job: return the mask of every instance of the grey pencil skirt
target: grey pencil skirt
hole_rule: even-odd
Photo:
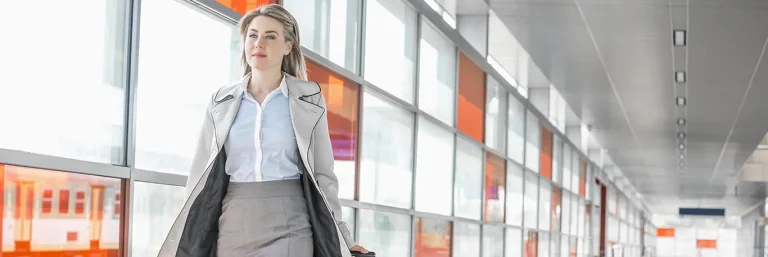
[[[222,213],[219,219],[219,234],[217,244],[217,257],[313,257],[313,244],[312,229],[308,219],[305,200],[300,180],[281,180],[279,181],[253,182],[246,183],[230,182],[223,202]]]

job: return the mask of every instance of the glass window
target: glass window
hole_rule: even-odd
[[[523,168],[519,165],[509,161],[507,163],[507,184],[508,200],[506,206],[506,223],[512,225],[521,226],[523,225],[524,211],[523,207],[524,201],[524,177]]]
[[[569,229],[570,235],[576,236],[578,232],[579,216],[579,214],[578,216],[580,204],[578,196],[574,195],[571,195],[570,222],[570,231]]]
[[[562,178],[562,165],[563,147],[563,143],[559,136],[554,136],[553,144],[552,159],[552,179],[554,183],[560,185]]]
[[[485,179],[486,190],[485,195],[485,221],[494,222],[504,222],[505,185],[506,173],[505,164],[505,160],[497,156],[490,152],[486,152]]]
[[[453,239],[453,256],[468,256],[466,257],[479,256],[480,254],[480,244],[481,240],[480,235],[480,225],[460,222],[454,222]]]
[[[552,179],[552,171],[553,141],[553,133],[545,126],[541,125],[540,128],[541,128],[540,167],[540,172],[542,176],[550,180]]]
[[[452,199],[445,196],[450,196],[452,192],[453,182],[453,178],[452,173],[454,169],[454,134],[431,122],[421,117],[419,120],[417,143],[416,180],[416,211],[435,213],[445,215],[451,215],[452,207]]]
[[[406,257],[410,256],[411,231],[411,219],[409,216],[390,213],[377,212],[370,210],[360,209],[359,238],[359,244],[364,246],[368,249],[375,251],[377,256],[398,257]]]
[[[522,164],[524,163],[525,131],[525,106],[521,103],[511,94],[509,94],[508,101],[508,115],[507,138],[507,156],[516,162]]]
[[[466,134],[479,142],[483,142],[484,138],[483,132],[483,118],[485,103],[485,72],[477,66],[473,61],[462,52],[460,52],[459,63],[459,70],[458,119],[457,126],[458,130]]]
[[[553,187],[552,196],[551,223],[551,231],[555,232],[559,232],[561,223],[561,201],[562,189],[557,186]]]
[[[568,236],[564,235],[562,235],[561,238],[561,245],[560,249],[561,257],[570,257],[570,249],[569,242],[570,244],[570,239]],[[607,246],[610,247],[610,245]]]
[[[133,188],[134,194],[131,209],[133,213],[133,223],[132,244],[131,248],[133,256],[157,256],[165,238],[183,205],[185,200],[185,188],[183,187],[140,182],[136,181]]]
[[[505,240],[506,242],[505,247],[505,257],[522,257],[522,233],[520,229],[514,228],[506,228],[506,236]]]
[[[551,246],[550,241],[549,234],[544,232],[540,232],[539,234],[538,232],[538,244],[537,242],[538,247],[537,254],[540,256],[551,256],[550,253],[550,248]]]
[[[308,76],[310,80],[315,81],[320,85],[322,93],[326,101],[329,132],[335,161],[334,164],[334,171],[338,178],[339,182],[339,197],[349,199],[354,199],[355,183],[355,167],[357,139],[358,107],[359,86],[353,82],[346,79],[336,74],[330,72],[311,61],[307,61]]]
[[[365,50],[364,60],[364,78],[368,81],[397,97],[409,103],[414,103],[414,80],[416,63],[417,27],[417,13],[400,0],[373,0],[365,2],[366,12],[365,31],[376,33],[366,33],[363,42]]]
[[[83,1],[71,2],[52,0],[36,1],[4,1],[0,15],[4,40],[0,52],[0,66],[5,70],[0,77],[0,112],[0,148],[10,149],[80,160],[105,163],[122,164],[125,101],[124,68],[124,53],[128,46],[124,39],[126,6],[125,1]],[[30,19],[28,11],[32,11],[45,19]],[[45,70],[43,76],[56,81],[41,81],[41,68]],[[51,27],[54,20],[55,28]],[[55,67],[42,68],[51,65]]]
[[[538,119],[532,112],[528,111],[526,119],[526,136],[525,167],[535,172],[539,172],[540,157],[541,131],[540,132],[541,126]]]
[[[31,168],[0,164],[0,174],[3,180],[2,189],[4,201],[2,207],[5,217],[2,221],[3,230],[2,234],[4,242],[2,252],[4,256],[118,256],[120,252],[120,239],[123,232],[120,225],[121,217],[120,204],[114,200],[120,198],[122,188],[120,179],[102,177],[57,171]],[[84,213],[77,213],[73,207],[77,196],[77,192],[84,192]],[[42,198],[50,198],[53,210],[47,213],[41,213],[37,203]],[[96,233],[92,233],[91,228],[102,228]],[[59,212],[62,208],[66,212]],[[92,242],[98,242],[95,246]]]
[[[414,117],[412,113],[394,106],[387,101],[383,100],[371,93],[366,91],[363,97],[363,124],[361,148],[360,178],[359,187],[361,201],[381,204],[405,208],[411,208],[411,184],[413,172],[413,143]],[[392,190],[392,188],[399,188],[399,190]]]
[[[562,176],[562,187],[565,189],[570,190],[570,188],[572,177],[571,168],[572,170],[572,151],[570,145],[564,143],[564,147],[563,156],[562,161],[563,159]]]
[[[488,74],[487,79],[486,98],[485,129],[485,143],[492,148],[502,152],[506,151],[505,147],[506,137],[506,125],[507,97],[508,95],[506,90]]]
[[[581,159],[579,162],[578,191],[580,196],[585,197],[586,197],[586,176],[587,164],[585,160]]]
[[[504,257],[504,228],[500,227],[491,226],[485,225],[483,231],[483,257]]]
[[[422,217],[417,220],[415,247],[414,252],[416,257],[451,257],[451,222],[449,221],[425,218]]]
[[[562,207],[561,214],[561,232],[566,235],[569,234],[570,228],[570,224],[571,220],[570,215],[571,211],[571,205],[570,194],[565,190],[562,191],[561,199],[562,203],[561,202]]]
[[[136,100],[136,168],[180,174],[188,174],[198,139],[200,128],[213,92],[222,86],[233,81],[239,69],[240,41],[239,33],[231,24],[207,14],[183,2],[170,0],[144,1],[141,5],[141,23],[139,52],[138,81]],[[179,45],[179,39],[190,35],[206,35]],[[190,58],[190,53],[194,53],[194,58]]]
[[[349,70],[356,71],[357,61],[357,51],[359,43],[359,10],[361,1],[347,0],[283,0],[283,6],[293,14],[299,25],[300,36],[302,45],[316,53]]]
[[[538,219],[539,229],[546,231],[550,230],[551,217],[550,214],[552,201],[551,197],[552,193],[552,187],[549,180],[545,179],[547,178],[540,177],[539,186],[539,199],[538,208],[539,206],[538,214],[539,212]]]
[[[533,231],[527,231],[527,233],[524,233],[524,247],[523,245],[524,256],[528,257],[529,256],[537,256],[538,244],[538,237],[537,232]]]
[[[571,172],[572,175],[570,189],[574,194],[578,194],[579,192],[579,171],[580,155],[578,151],[573,151],[573,158],[571,163],[572,165]]]
[[[342,218],[344,222],[346,222],[349,228],[351,233],[354,235],[355,227],[355,209],[349,207],[343,206],[342,207]]]
[[[419,62],[419,98],[418,105],[420,109],[448,125],[454,126],[454,119],[456,102],[456,48],[441,34],[426,19],[422,19],[422,27],[420,43]],[[391,49],[391,45],[386,49]]]
[[[456,168],[454,192],[454,216],[480,220],[483,197],[482,198],[483,150],[462,137],[457,137],[456,154]]]
[[[525,227],[530,228],[536,229],[538,224],[537,214],[538,210],[538,199],[539,185],[538,187],[539,178],[535,173],[525,172],[525,177],[526,185],[525,183],[524,216],[524,223]]]

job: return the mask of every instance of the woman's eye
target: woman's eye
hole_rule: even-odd
[[[275,36],[271,35],[267,36],[268,39],[275,39]]]
[[[257,35],[253,34],[250,34],[249,37],[252,38],[257,38]]]

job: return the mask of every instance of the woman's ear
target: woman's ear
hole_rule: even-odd
[[[291,41],[286,41],[286,51],[285,49],[284,55],[286,55],[290,54],[291,51],[293,46],[293,42]]]

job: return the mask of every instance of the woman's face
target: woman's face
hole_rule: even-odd
[[[267,16],[258,16],[252,20],[248,26],[245,37],[244,50],[245,56],[248,64],[252,70],[256,70],[263,71],[275,68],[279,70],[284,56],[290,52],[292,46],[291,42],[287,41],[284,34],[284,26],[277,20]]]

